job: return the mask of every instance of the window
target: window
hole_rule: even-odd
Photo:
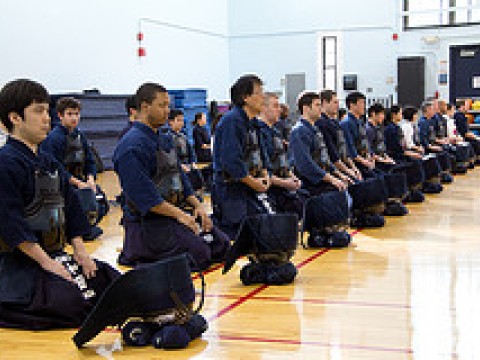
[[[404,0],[402,13],[404,29],[425,28],[449,26],[462,26],[474,24],[480,24],[480,0]]]
[[[329,36],[327,37],[323,37],[322,42],[322,53],[323,57],[322,61],[323,67],[323,88],[332,90],[337,92],[337,38],[333,36]]]

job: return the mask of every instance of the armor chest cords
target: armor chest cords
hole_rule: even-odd
[[[321,131],[316,131],[314,139],[314,143],[312,157],[313,159],[323,170],[328,171],[330,170],[332,164],[331,163],[327,147],[323,135]]]
[[[249,170],[249,174],[254,177],[260,177],[263,167],[263,163],[262,163],[260,146],[258,134],[256,129],[252,128],[247,132],[246,142],[246,146],[244,155],[244,159],[247,164]]]
[[[282,138],[276,134],[273,137],[273,151],[272,160],[273,174],[281,178],[289,178],[289,168],[288,164],[286,151],[283,142]]]
[[[186,137],[182,134],[179,134],[174,136],[177,154],[180,161],[182,164],[188,163],[188,152],[187,141]]]
[[[38,237],[40,246],[48,253],[55,253],[63,250],[66,243],[65,228],[65,215],[64,211],[65,205],[63,196],[61,192],[60,179],[57,171],[53,174],[42,171],[35,171],[35,193],[33,201],[24,209],[25,220],[30,228]],[[8,252],[13,250],[0,238],[0,252]]]
[[[85,154],[82,143],[81,139],[80,134],[75,135],[69,134],[66,141],[66,156],[64,161],[64,165],[69,173],[78,178],[84,178],[84,172]]]
[[[342,129],[338,128],[340,129],[337,129],[337,147],[340,158],[342,162],[346,162],[348,159],[347,143]]]
[[[367,133],[365,125],[359,121],[358,126],[358,137],[356,143],[356,148],[359,155],[364,156],[368,155],[369,151],[369,147]]]
[[[176,206],[181,206],[184,202],[184,193],[181,179],[180,170],[178,165],[177,152],[172,148],[169,152],[158,150],[156,155],[157,161],[157,168],[156,173],[153,178],[153,181],[163,199]]]
[[[430,125],[429,128],[429,143],[431,144],[435,143],[436,139],[436,134],[435,127],[432,125]]]
[[[386,147],[384,137],[384,130],[383,126],[378,126],[374,128],[376,129],[375,130],[374,149],[375,154],[380,156],[384,156],[386,151]]]

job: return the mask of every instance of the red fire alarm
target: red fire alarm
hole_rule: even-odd
[[[397,41],[398,39],[398,33],[394,33],[392,36],[393,41]]]
[[[144,34],[142,32],[138,32],[137,35],[137,41],[139,41],[139,42],[143,40],[144,38]]]
[[[145,57],[146,55],[146,51],[144,47],[139,47],[138,50],[138,57]]]

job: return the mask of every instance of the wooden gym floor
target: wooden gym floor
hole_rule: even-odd
[[[242,286],[239,280],[239,271],[245,260],[239,261],[232,271],[223,276],[219,267],[213,267],[206,275],[207,287],[206,302],[202,313],[209,321],[209,330],[185,350],[169,352],[152,348],[128,348],[121,345],[119,331],[109,330],[102,333],[79,352],[70,340],[76,330],[35,332],[0,329],[0,359],[153,359],[185,358],[220,359],[282,359],[286,358],[313,359],[479,359],[480,295],[480,168],[455,177],[455,182],[438,195],[429,196],[423,204],[409,204],[410,215],[400,218],[388,218],[386,228],[354,232],[352,246],[342,250],[306,250],[299,248],[293,260],[300,272],[293,285],[281,287],[265,286]],[[99,240],[87,244],[89,250],[97,257],[117,266],[115,261],[122,243],[122,229],[118,224],[120,209],[116,206],[102,222],[105,233]],[[100,176],[100,182],[111,199],[118,193],[118,184],[114,174],[108,172]]]

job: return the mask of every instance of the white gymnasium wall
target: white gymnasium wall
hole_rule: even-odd
[[[21,0],[11,1],[1,0],[0,5],[0,45],[2,49],[0,57],[0,83],[21,77],[33,78],[43,82],[51,92],[79,91],[95,87],[103,93],[133,93],[140,83],[147,80],[158,81],[169,88],[208,87],[210,98],[225,98],[228,84],[227,2],[223,0],[192,1],[188,0],[134,0],[41,0]],[[148,18],[182,27],[198,29],[212,34],[201,34],[159,24],[142,23],[142,30],[145,36],[146,57],[138,60],[136,35],[138,31],[140,18]]]
[[[359,78],[359,90],[364,91],[371,87],[371,96],[385,96],[393,93],[395,86],[390,78],[396,75],[396,68],[392,35],[394,31],[396,9],[394,1],[370,0],[361,2],[353,0],[339,0],[335,2],[325,2],[313,0],[294,1],[290,0],[230,1],[229,12],[230,46],[230,75],[232,81],[242,73],[256,71],[266,82],[266,88],[273,90],[281,90],[281,81],[286,73],[305,73],[307,89],[321,89],[318,37],[336,33],[341,39],[338,62],[340,66],[339,81],[344,73],[357,73]],[[346,96],[341,91],[339,97]]]
[[[306,86],[310,89],[320,89],[322,85],[320,81],[318,36],[337,34],[341,40],[339,62],[339,82],[343,74],[356,73],[359,81],[358,88],[370,97],[392,96],[396,101],[397,69],[397,58],[402,56],[426,56],[426,96],[432,96],[438,90],[441,97],[448,99],[448,85],[438,85],[438,73],[449,68],[449,45],[480,44],[480,26],[426,30],[414,30],[403,32],[401,25],[401,8],[402,0],[368,0],[364,1],[348,0],[339,0],[332,2],[313,0],[296,1],[292,0],[250,0],[236,1],[232,0],[229,7],[230,55],[230,80],[232,81],[242,73],[257,72],[266,82],[266,88],[273,90],[282,90],[281,81],[286,73],[306,73]],[[436,44],[429,45],[422,39],[433,35],[438,36],[439,40]],[[395,32],[399,35],[398,41],[393,41],[392,37]],[[344,98],[346,94],[339,90],[339,97]]]
[[[132,93],[141,82],[149,80],[161,82],[170,88],[205,87],[209,89],[209,98],[227,99],[230,85],[241,74],[255,72],[265,79],[267,90],[282,91],[284,75],[290,73],[305,73],[307,89],[321,89],[318,40],[320,36],[335,34],[341,38],[339,58],[339,81],[344,73],[357,73],[359,80],[359,89],[372,97],[395,95],[397,56],[425,56],[427,60],[426,96],[433,95],[437,89],[442,97],[448,98],[448,86],[438,84],[438,74],[448,61],[449,45],[480,43],[480,26],[434,30],[418,30],[402,32],[399,13],[401,0],[386,1],[382,0],[339,0],[332,2],[313,0],[206,0],[202,1],[184,0],[82,0],[21,0],[11,1],[1,0],[0,5],[0,65],[0,84],[17,77],[35,78],[46,84],[51,92],[79,91],[96,87],[104,93]],[[141,17],[151,19],[157,22],[141,22],[147,56],[139,60],[136,54],[137,46],[136,35]],[[425,44],[424,37],[432,35],[438,36],[438,43],[431,45]],[[399,41],[392,41],[392,33],[399,33]],[[189,31],[183,28],[197,29],[201,32]]]

